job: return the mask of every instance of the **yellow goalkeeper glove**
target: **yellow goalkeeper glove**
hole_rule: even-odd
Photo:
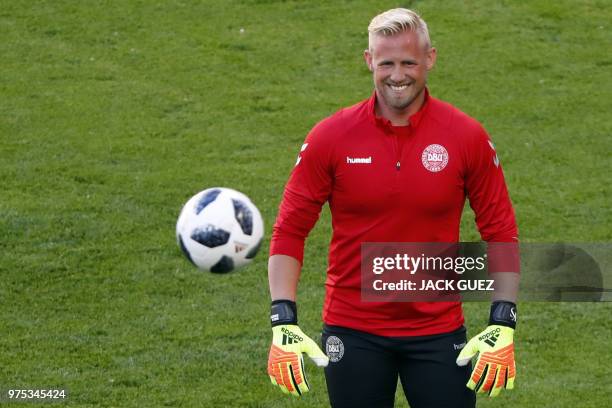
[[[456,361],[459,366],[466,366],[478,352],[478,357],[470,379],[466,385],[478,393],[488,393],[491,398],[500,394],[502,388],[513,389],[516,372],[513,337],[516,323],[516,304],[509,302],[494,302],[491,308],[491,314],[489,326],[483,331],[471,339],[462,350]]]
[[[278,386],[285,393],[289,393],[297,397],[310,390],[305,374],[302,353],[306,353],[318,366],[327,366],[329,359],[312,339],[303,333],[297,325],[297,310],[294,302],[286,300],[272,301],[271,317],[273,337],[268,360],[268,373],[272,384]]]

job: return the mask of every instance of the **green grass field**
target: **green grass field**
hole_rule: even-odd
[[[368,21],[380,11],[400,5],[413,7],[425,17],[440,58],[430,80],[431,92],[479,119],[488,129],[498,149],[525,242],[604,242],[612,240],[612,122],[610,115],[612,96],[612,8],[609,1],[317,1],[101,1],[5,1],[0,9],[0,388],[66,387],[70,390],[67,406],[163,407],[328,407],[323,373],[308,362],[312,391],[300,400],[287,397],[270,385],[265,369],[270,338],[266,243],[256,261],[245,270],[223,276],[197,272],[182,256],[175,242],[174,225],[182,204],[196,192],[210,186],[229,186],[248,194],[262,211],[268,239],[284,185],[306,133],[321,118],[369,96],[373,84],[362,59]],[[494,400],[480,399],[479,407],[608,407],[612,398],[611,304],[523,303],[516,339],[518,373],[516,389]],[[326,210],[309,238],[299,295],[301,329],[318,339],[330,224]],[[487,319],[487,303],[466,304],[469,335],[482,329]],[[462,239],[478,240],[471,212],[465,211]],[[408,406],[399,392],[397,407]]]

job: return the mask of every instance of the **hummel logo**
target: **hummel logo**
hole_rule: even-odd
[[[510,309],[510,313],[511,317],[510,315],[512,321],[515,322],[517,321],[517,317],[516,310],[513,308]]]
[[[304,143],[301,148],[300,151],[300,152],[304,152],[306,149],[308,145],[308,143]],[[296,161],[295,166],[297,166],[301,161],[301,159],[302,157],[298,155],[298,157]]]
[[[493,158],[493,162],[496,167],[499,167],[500,162],[498,157],[496,153],[495,156]],[[496,150],[493,144],[489,139],[488,142],[488,143],[493,151],[496,152]]]
[[[466,342],[463,342],[459,344],[455,344],[453,343],[454,350],[459,350],[463,348],[466,344]]]
[[[371,164],[372,162],[372,157],[370,156],[366,158],[352,158],[347,156],[346,159],[348,164]]]

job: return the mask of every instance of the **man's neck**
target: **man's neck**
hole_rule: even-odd
[[[381,98],[377,94],[375,110],[377,116],[382,117],[390,121],[393,126],[407,126],[409,123],[409,118],[421,109],[425,100],[425,90],[423,89],[412,102],[410,105],[403,109],[395,109],[383,103],[380,103]]]

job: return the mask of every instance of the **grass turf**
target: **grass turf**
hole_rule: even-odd
[[[225,276],[198,273],[183,259],[174,241],[174,223],[183,202],[202,188],[219,185],[246,192],[261,209],[269,235],[284,184],[306,132],[320,119],[369,95],[372,80],[362,61],[369,18],[397,2],[207,1],[203,3],[127,1],[84,2],[56,1],[5,1],[0,11],[0,114],[0,213],[0,387],[69,387],[68,406],[327,407],[323,373],[307,362],[313,391],[300,400],[288,398],[270,385],[264,370],[270,341],[265,247],[250,268]],[[611,133],[609,103],[612,98],[609,49],[611,12],[605,1],[534,1],[522,3],[477,1],[461,2],[407,2],[426,18],[440,59],[429,83],[432,94],[450,102],[483,122],[497,145],[515,206],[523,242],[612,240],[610,199]],[[609,380],[610,304],[521,304],[521,321],[516,339],[518,368],[517,389],[491,401],[480,399],[481,407],[607,407],[612,391]],[[301,326],[306,333],[318,334],[330,220],[326,210],[309,239],[299,297]],[[469,334],[475,334],[486,322],[487,304],[466,304]],[[469,210],[464,213],[463,240],[478,239]],[[399,394],[397,407],[408,406]]]

